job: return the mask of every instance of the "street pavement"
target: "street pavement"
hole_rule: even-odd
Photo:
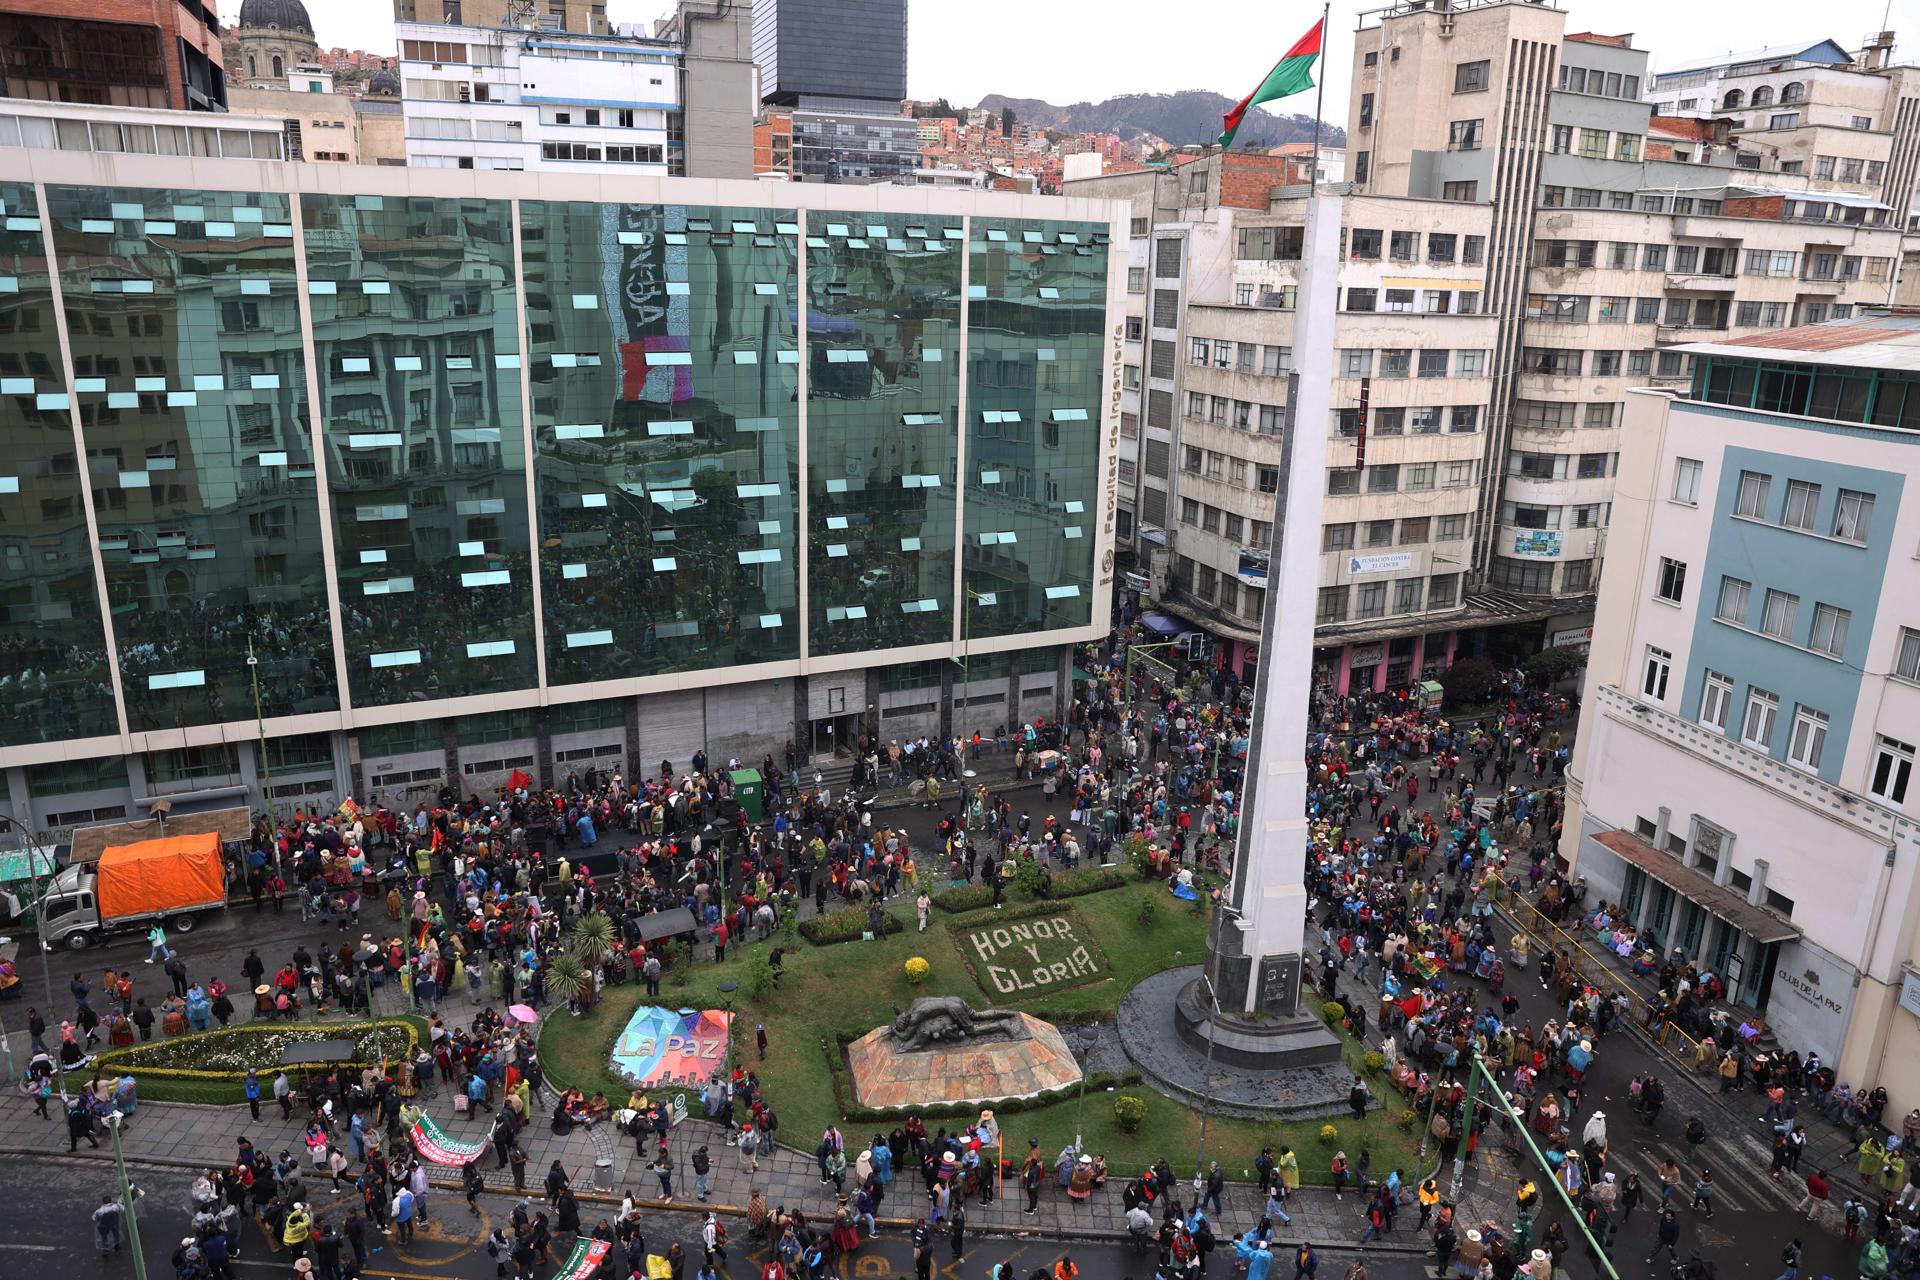
[[[111,1160],[32,1156],[0,1161],[0,1195],[7,1207],[0,1244],[0,1276],[63,1280],[118,1280],[135,1276],[131,1250],[102,1259],[93,1248],[91,1212],[103,1195],[118,1194],[118,1181]],[[493,1280],[494,1269],[483,1248],[487,1233],[510,1214],[513,1200],[508,1195],[484,1195],[479,1216],[469,1215],[455,1196],[442,1197],[433,1220],[405,1246],[387,1240],[362,1273],[373,1280]],[[934,1273],[946,1280],[974,1280],[1000,1261],[1011,1261],[1023,1278],[1067,1255],[1085,1280],[1151,1280],[1153,1266],[1124,1243],[1046,1240],[1033,1236],[971,1236],[957,1261],[945,1236],[936,1240]],[[147,1277],[171,1276],[170,1253],[190,1230],[190,1172],[133,1160],[128,1173],[143,1195],[138,1224]],[[911,1245],[901,1230],[887,1230],[841,1261],[838,1276],[884,1278],[914,1275]],[[689,1278],[701,1256],[697,1218],[692,1214],[642,1211],[642,1229],[652,1253],[679,1241],[687,1257]],[[291,1260],[255,1223],[242,1234],[235,1270],[242,1276],[291,1276]],[[1369,1249],[1365,1256],[1373,1280],[1426,1280],[1423,1260]],[[720,1274],[724,1280],[756,1280],[767,1255],[764,1247],[749,1248],[740,1227]],[[1336,1249],[1323,1252],[1323,1267],[1342,1273],[1356,1251]],[[1224,1245],[1209,1270],[1217,1277],[1231,1272]],[[342,1216],[323,1195],[314,1202],[321,1219]],[[590,1227],[604,1206],[586,1203],[582,1213]],[[561,1236],[553,1254],[562,1258],[572,1239]]]

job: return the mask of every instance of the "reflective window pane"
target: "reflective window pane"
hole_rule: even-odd
[[[0,434],[7,446],[0,464],[0,696],[0,744],[15,745],[117,733],[112,678],[91,551],[70,409],[65,395],[45,245],[32,187],[0,182]]]
[[[503,200],[304,195],[303,224],[349,682],[356,706],[532,688],[537,678],[511,212]]]
[[[808,214],[808,329],[809,651],[826,654],[949,641],[954,630],[953,593],[962,257],[947,231],[961,229],[961,219],[812,211]]]
[[[963,561],[970,636],[1017,634],[1090,624],[1098,512],[1098,467],[1107,247],[1095,240],[1104,225],[975,217],[970,221],[968,403]]]
[[[558,684],[794,658],[799,651],[797,543],[798,429],[797,248],[790,210],[527,201],[521,207],[544,618],[549,681]]]

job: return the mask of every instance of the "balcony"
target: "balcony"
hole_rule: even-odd
[[[1837,294],[1853,281],[1836,277],[1819,277],[1803,276],[1796,280],[1797,289],[1802,292],[1829,294]]]
[[[1700,325],[1679,325],[1661,324],[1656,327],[1656,343],[1665,345],[1719,341],[1726,337],[1728,330],[1725,322],[1716,326]]]
[[[1721,291],[1732,292],[1736,287],[1736,276],[1732,273],[1681,272],[1667,271],[1665,279],[1665,288],[1671,290],[1694,291]]]

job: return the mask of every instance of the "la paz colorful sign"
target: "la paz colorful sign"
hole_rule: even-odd
[[[702,1085],[725,1066],[730,1015],[720,1010],[669,1009],[655,1006],[638,1007],[616,1041],[612,1055],[614,1064],[625,1076],[645,1088],[667,1085]]]
[[[611,1242],[589,1237],[582,1237],[577,1239],[569,1255],[552,1280],[589,1280],[598,1270],[610,1252]]]

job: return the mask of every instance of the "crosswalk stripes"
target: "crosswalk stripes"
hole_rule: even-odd
[[[1658,1169],[1664,1159],[1671,1158],[1682,1168],[1682,1178],[1675,1192],[1675,1201],[1683,1206],[1691,1201],[1700,1166],[1688,1167],[1679,1143],[1657,1138],[1648,1141],[1643,1134],[1610,1134],[1608,1166],[1623,1178],[1627,1172],[1637,1173],[1649,1203],[1657,1209],[1659,1193]],[[1714,1166],[1714,1201],[1716,1209],[1769,1212],[1782,1207],[1769,1188],[1755,1185],[1750,1174],[1741,1166]]]

